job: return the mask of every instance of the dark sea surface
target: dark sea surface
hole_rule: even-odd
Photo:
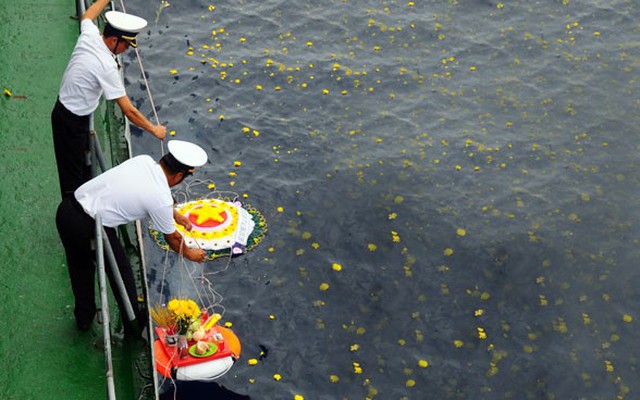
[[[216,307],[242,340],[243,354],[231,371],[214,384],[181,384],[177,398],[211,398],[306,399],[640,399],[639,361],[640,323],[639,134],[640,4],[634,0],[458,1],[230,1],[171,0],[165,9],[156,1],[129,0],[126,9],[151,21],[138,47],[159,117],[178,138],[193,141],[206,148],[211,161],[194,176],[214,182],[218,190],[235,192],[264,215],[269,229],[261,245],[241,257],[208,261],[203,268],[217,292]],[[149,270],[150,302],[195,290],[188,273],[201,267],[183,266],[174,253],[167,256],[145,232],[145,253]],[[127,91],[141,111],[153,119],[152,107],[133,50],[125,55]],[[161,146],[148,134],[133,130],[133,151],[161,157]],[[205,195],[208,189],[202,184],[191,196]]]

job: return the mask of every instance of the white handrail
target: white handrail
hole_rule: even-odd
[[[116,400],[114,378],[111,351],[110,325],[109,316],[109,309],[106,285],[106,277],[104,260],[103,241],[103,232],[100,214],[96,214],[95,219],[96,251],[96,258],[98,266],[99,286],[100,290],[101,310],[103,321],[103,338],[106,362],[107,396],[109,400]]]

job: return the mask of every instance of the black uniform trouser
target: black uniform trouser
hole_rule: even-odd
[[[95,221],[85,212],[72,194],[64,197],[57,210],[56,221],[57,228],[65,250],[72,289],[75,299],[74,313],[78,326],[90,324],[96,314],[95,291],[95,251],[90,244],[95,236]],[[114,229],[105,227],[109,241],[113,250],[125,287],[138,321],[144,326],[147,320],[146,314],[138,306],[134,275],[128,259]],[[110,266],[106,264],[105,268],[115,298],[121,311],[125,331],[131,330],[132,326],[127,319],[123,301],[115,282]],[[108,262],[105,254],[105,264]]]
[[[68,193],[72,193],[81,185],[92,178],[90,166],[86,165],[86,157],[89,150],[90,116],[78,116],[66,109],[58,99],[52,111],[51,118],[54,147],[58,171],[61,193],[63,198]]]

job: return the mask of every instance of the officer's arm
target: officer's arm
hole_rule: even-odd
[[[87,19],[91,19],[93,22],[98,17],[110,1],[111,0],[97,0],[86,10],[82,17],[82,20]]]
[[[165,239],[171,248],[178,253],[181,253],[189,260],[202,263],[205,259],[206,254],[203,250],[199,249],[195,249],[187,247],[183,242],[182,235],[176,230],[171,234],[164,234]]]
[[[139,127],[149,132],[157,138],[163,140],[166,135],[166,127],[162,125],[154,125],[132,104],[128,96],[126,95],[115,100],[125,116],[133,123]]]

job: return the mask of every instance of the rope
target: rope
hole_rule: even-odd
[[[144,80],[145,86],[150,103],[154,116],[157,125],[160,125],[160,121],[158,116],[157,111],[146,75],[146,74],[141,58],[138,48],[134,48],[136,56],[143,80]],[[124,0],[120,0],[120,4],[122,9],[125,14],[126,12],[126,8],[124,2]],[[165,153],[164,146],[164,141],[162,141],[160,146],[161,150],[161,154],[163,157]]]

